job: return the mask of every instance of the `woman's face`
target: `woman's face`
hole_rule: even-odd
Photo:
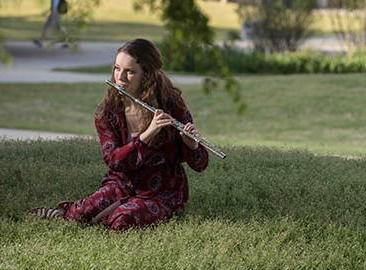
[[[122,86],[129,92],[133,94],[138,94],[143,76],[143,71],[140,65],[136,62],[135,58],[124,52],[120,52],[117,56],[115,61],[114,68],[114,79],[116,83]]]

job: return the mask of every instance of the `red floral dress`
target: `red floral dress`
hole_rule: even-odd
[[[186,162],[194,170],[198,172],[202,171],[208,166],[208,153],[201,145],[195,150],[189,149],[183,142],[177,130],[172,131],[173,136],[163,138],[153,147],[141,142],[138,135],[129,139],[124,111],[109,114],[109,116],[95,117],[95,123],[101,146],[103,158],[109,169],[102,181],[100,188],[94,193],[83,199],[70,203],[62,203],[58,206],[66,210],[63,218],[83,222],[90,222],[95,216],[117,200],[121,202],[120,206],[103,218],[101,222],[111,229],[116,230],[123,230],[133,226],[145,226],[169,219],[173,214],[182,212],[188,197],[188,187],[187,178],[182,163]],[[187,108],[178,108],[173,105],[168,113],[182,123],[192,122],[192,117]]]

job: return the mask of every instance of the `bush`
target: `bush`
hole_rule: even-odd
[[[238,12],[240,17],[245,20],[244,27],[249,38],[252,39],[255,49],[261,51],[279,52],[286,51],[296,51],[299,45],[308,33],[309,26],[312,21],[312,11],[316,5],[316,0],[310,0],[305,1],[299,0],[290,0],[285,1],[281,0],[241,0],[238,8]]]
[[[297,52],[290,52],[266,54],[259,52],[245,52],[241,50],[232,48],[223,48],[222,52],[224,56],[225,62],[232,72],[237,74],[244,73],[286,74],[309,73],[361,73],[366,72],[366,52],[359,52],[350,56],[342,55],[327,55],[322,53],[309,51]],[[202,59],[199,66],[187,62],[183,65],[177,66],[173,62],[165,61],[167,70],[191,72],[202,74],[209,74],[218,69],[211,60],[211,51],[207,48],[205,55]],[[164,56],[164,48],[162,51]]]
[[[193,73],[205,75],[212,75],[217,77],[229,70],[233,73],[240,74],[244,73],[259,74],[274,74],[325,73],[361,73],[366,72],[366,53],[359,52],[349,56],[344,55],[332,56],[314,52],[293,52],[266,54],[257,52],[244,52],[237,49],[229,48],[219,50],[217,47],[207,49],[201,53],[199,59],[188,50],[184,61],[168,61],[165,55],[165,46],[159,45],[164,58],[164,69],[170,71],[175,71]],[[66,69],[59,68],[56,70],[63,70],[80,72],[101,73],[110,73],[110,65],[107,66],[70,68]],[[221,61],[224,65],[217,64],[213,59],[217,53],[222,54]]]

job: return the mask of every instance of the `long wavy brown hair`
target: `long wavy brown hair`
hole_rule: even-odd
[[[163,64],[161,54],[158,48],[150,41],[143,39],[136,39],[127,42],[117,50],[116,56],[122,52],[126,53],[133,57],[141,67],[144,73],[138,94],[138,98],[143,101],[154,107],[169,113],[173,106],[184,107],[185,105],[180,97],[181,91],[173,85],[170,80],[161,69]],[[108,87],[102,101],[97,108],[96,113],[96,117],[106,116],[108,120],[111,119],[111,115],[117,115],[120,113],[124,112],[126,97],[121,96],[113,87]],[[138,132],[143,132],[148,126],[152,120],[153,114],[142,107],[139,107],[140,111],[141,119],[143,123],[141,130]],[[162,129],[162,130],[154,141],[162,140],[161,136],[169,135],[168,129]],[[114,65],[113,63],[112,74],[112,81],[114,81]]]

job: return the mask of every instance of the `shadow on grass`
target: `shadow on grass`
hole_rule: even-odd
[[[27,39],[36,38],[40,36],[42,28],[44,21],[42,21],[42,17],[38,16],[5,16],[0,18],[0,31],[5,39]]]
[[[78,29],[76,25],[67,21],[61,21],[61,22],[66,28],[73,38],[79,40],[92,40],[115,41],[121,41],[139,37],[143,37],[158,41],[160,40],[164,31],[163,26],[141,23],[119,22],[101,21],[89,23],[88,28],[82,29]],[[0,30],[7,39],[30,39],[39,37],[46,17],[36,16],[18,16],[16,17],[10,16],[0,18]]]
[[[226,149],[229,157],[223,161],[212,157],[209,168],[203,173],[198,174],[188,169],[191,196],[186,215],[198,216],[207,219],[221,219],[235,221],[246,221],[253,218],[266,219],[289,217],[298,220],[327,224],[352,225],[366,225],[366,180],[366,160],[346,160],[337,157],[319,156],[303,151],[281,151],[277,149],[244,147]],[[22,218],[26,210],[34,206],[53,205],[62,200],[77,199],[91,193],[97,188],[106,169],[100,157],[99,146],[95,141],[72,140],[59,142],[18,142],[0,141],[0,212],[2,217]]]
[[[157,25],[140,23],[122,22],[118,22],[98,21],[89,25],[87,31],[82,32],[79,39],[88,40],[95,40],[118,41],[123,41],[132,39],[137,38],[143,38],[150,39],[156,41],[160,41],[163,36],[164,32],[164,27]]]
[[[136,38],[144,38],[153,40],[157,42],[161,40],[165,32],[165,28],[161,25],[133,22],[98,21],[91,22],[85,29],[78,28],[74,23],[64,20],[62,23],[66,28],[73,39],[79,40],[102,41],[124,41]],[[36,15],[34,16],[10,16],[0,17],[0,32],[8,39],[30,39],[37,38],[40,36],[43,25],[46,19],[46,16]],[[229,31],[234,29],[214,28],[218,39],[225,39],[227,36]]]
[[[190,214],[212,219],[226,219],[234,221],[242,220],[246,221],[253,218],[266,219],[288,217],[292,219],[323,224],[356,225],[366,225],[366,160],[346,160],[338,157],[324,156],[317,156],[311,153],[303,151],[282,151],[278,149],[264,148],[238,147],[236,148],[228,149],[228,158],[224,161],[216,159],[211,160],[210,168],[204,174],[195,176],[190,172],[191,201],[188,210]]]

